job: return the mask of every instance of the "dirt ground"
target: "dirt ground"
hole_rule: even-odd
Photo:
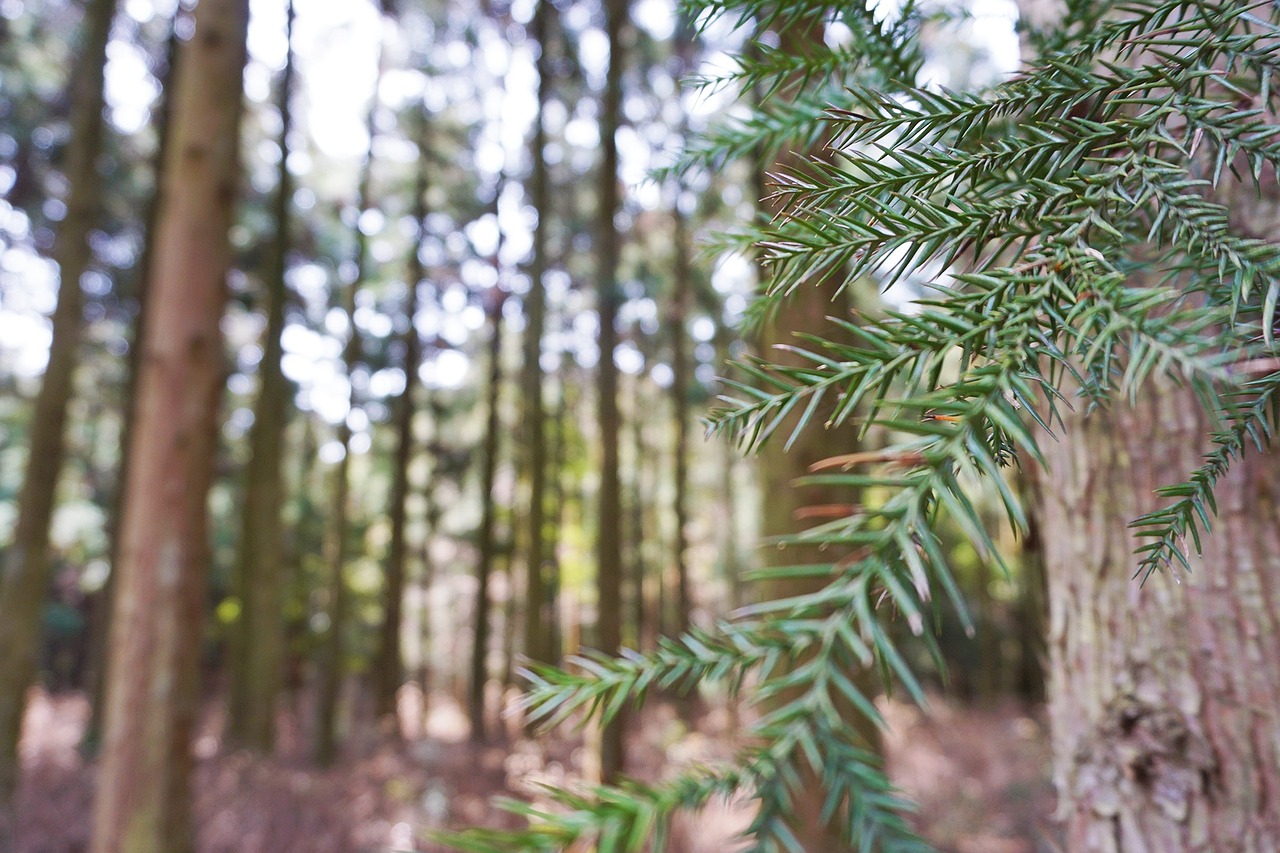
[[[465,719],[452,699],[433,696],[426,726],[403,744],[372,735],[350,741],[339,764],[321,772],[308,765],[296,727],[283,726],[279,756],[266,760],[220,750],[218,714],[208,713],[197,742],[196,809],[199,853],[377,853],[412,850],[433,853],[444,850],[427,838],[431,829],[514,824],[515,819],[490,804],[492,794],[530,795],[538,782],[555,784],[580,776],[587,754],[578,741],[559,738],[535,741],[514,737],[502,745],[478,747],[468,743]],[[892,729],[887,746],[892,777],[921,806],[917,818],[923,833],[945,853],[1058,853],[1048,816],[1053,800],[1047,777],[1047,740],[1039,715],[1010,706],[979,710],[934,703],[928,715],[900,704],[885,707]],[[73,694],[50,696],[38,690],[31,701],[22,749],[24,762],[17,853],[78,853],[88,848],[95,767],[84,762],[76,749],[88,714],[85,698]],[[729,717],[723,710],[703,716],[696,731],[688,731],[669,705],[647,711],[628,742],[632,771],[648,779],[684,762],[722,757],[731,753]],[[751,818],[744,808],[723,804],[678,825],[679,853],[719,853],[737,848],[732,839]]]

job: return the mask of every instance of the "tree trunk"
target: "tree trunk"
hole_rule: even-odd
[[[251,455],[247,470],[235,580],[241,610],[231,634],[231,675],[227,735],[232,744],[268,754],[274,747],[276,706],[281,683],[284,648],[283,597],[285,567],[281,515],[285,497],[282,464],[291,387],[282,370],[282,344],[287,296],[286,276],[290,238],[293,180],[287,164],[292,113],[290,107],[294,74],[292,43],[294,12],[291,1],[286,12],[286,59],[279,96],[280,128],[278,139],[281,155],[274,205],[276,234],[265,279],[267,324],[260,367],[260,384],[250,436]]]
[[[621,119],[623,55],[623,31],[628,13],[628,0],[605,0],[606,31],[611,51],[601,109],[600,130],[602,157],[600,165],[597,218],[598,270],[599,361],[597,365],[601,468],[597,553],[597,586],[598,600],[596,645],[603,652],[616,655],[621,645],[622,608],[621,501],[619,475],[619,416],[617,399],[618,371],[613,359],[617,343],[616,318],[621,295],[617,280],[621,237],[615,228],[615,218],[621,206],[618,179],[618,150],[616,138]],[[603,781],[613,782],[622,768],[624,759],[621,718],[603,730],[601,745],[601,773]]]
[[[136,428],[121,531],[121,549],[112,626],[103,759],[97,783],[92,853],[178,853],[192,849],[189,785],[191,736],[198,705],[198,671],[209,555],[206,500],[211,478],[224,369],[220,330],[230,252],[228,233],[236,192],[241,94],[248,16],[248,0],[203,0],[194,13],[194,36],[180,47],[173,111],[173,142],[164,165],[143,359],[136,406]]]
[[[1280,790],[1280,752],[1274,715],[1280,704],[1280,657],[1274,650],[1280,611],[1280,469],[1273,455],[1247,454],[1216,489],[1219,516],[1191,573],[1154,575],[1143,584],[1134,578],[1136,541],[1126,523],[1164,503],[1152,490],[1179,481],[1199,466],[1210,424],[1191,392],[1163,385],[1131,406],[1118,404],[1112,411],[1068,419],[1064,440],[1045,443],[1046,471],[1038,489],[1049,597],[1050,701],[1056,781],[1070,851],[1081,853],[1212,851],[1219,853],[1280,850],[1280,804],[1266,792]]]
[[[686,326],[689,299],[693,291],[694,283],[690,260],[691,249],[685,216],[680,209],[680,191],[672,209],[675,273],[668,320],[672,344],[672,381],[671,388],[674,450],[673,501],[674,528],[672,546],[672,556],[675,578],[675,622],[671,634],[683,634],[690,626],[691,603],[686,555],[688,544],[686,528],[688,524],[687,498],[689,475],[688,456],[689,434],[689,335]]]
[[[552,89],[550,34],[555,31],[556,7],[548,0],[539,0],[532,24],[532,36],[540,48],[536,64],[538,79],[538,110],[531,149],[531,201],[538,214],[533,234],[533,251],[529,274],[529,291],[524,297],[526,319],[521,386],[523,405],[523,427],[526,443],[525,454],[530,486],[526,529],[525,630],[524,653],[534,662],[552,662],[546,624],[546,597],[544,580],[545,544],[545,513],[547,486],[543,373],[540,362],[546,311],[544,277],[547,265],[547,245],[548,225],[552,213],[548,170],[544,155],[547,139],[544,114]]]
[[[820,411],[788,449],[785,445],[802,414],[794,411],[761,449],[757,471],[761,500],[760,536],[766,541],[799,533],[816,524],[811,508],[854,505],[860,499],[856,489],[796,484],[819,460],[854,449],[856,429],[846,427],[834,432],[820,428],[824,420]],[[841,290],[838,275],[800,287],[789,295],[771,322],[764,324],[753,346],[776,365],[810,366],[812,362],[782,347],[805,346],[804,336],[838,341],[842,334],[829,317],[848,319],[853,307],[848,288]],[[801,847],[810,853],[834,853],[845,850],[827,829],[821,816],[822,786],[817,779],[807,779],[801,789],[812,794],[796,796],[794,827]],[[768,545],[761,551],[761,563],[767,567],[830,563],[833,557],[818,546],[789,546],[778,548]],[[763,580],[755,589],[762,601],[809,595],[826,586],[826,578],[784,577]],[[880,753],[882,743],[880,729],[860,711],[845,703],[842,716],[869,752]],[[803,55],[810,44],[822,44],[823,36],[820,24],[788,28],[781,36],[781,49],[790,55]],[[878,674],[866,667],[852,674],[853,681],[864,694],[874,695],[878,688]],[[767,214],[765,167],[776,170],[777,165],[761,163],[756,170],[758,202]],[[785,151],[780,161],[794,163],[803,158],[804,152]],[[795,696],[784,692],[769,704],[784,704]]]
[[[630,613],[626,623],[627,633],[624,639],[636,649],[651,648],[656,644],[656,637],[650,638],[645,635],[650,626],[659,631],[660,614],[647,614],[644,590],[650,573],[648,540],[650,531],[645,526],[646,505],[655,497],[656,489],[647,489],[646,477],[651,449],[646,441],[645,426],[647,420],[654,412],[645,408],[644,371],[640,370],[631,380],[630,432],[632,464],[628,530],[630,540],[628,546],[630,569]],[[635,344],[640,349],[642,332],[637,328],[634,334]]]
[[[336,759],[338,706],[344,671],[344,637],[348,600],[346,572],[348,528],[350,511],[349,500],[350,445],[352,432],[347,420],[338,429],[343,454],[335,472],[328,531],[330,538],[325,549],[330,572],[328,587],[329,622],[318,660],[317,719],[313,756],[318,765],[327,766]],[[362,344],[355,318],[358,294],[365,280],[368,257],[368,238],[360,228],[359,221],[370,203],[373,161],[377,134],[376,113],[383,67],[380,56],[367,122],[369,145],[358,183],[354,237],[354,277],[343,290],[341,300],[347,323],[348,335],[343,354],[348,381],[353,376],[361,358]],[[348,386],[348,402],[354,404],[354,391]]]
[[[52,254],[59,267],[60,284],[52,321],[52,338],[48,363],[36,401],[29,432],[30,444],[13,539],[0,564],[0,684],[0,842],[3,846],[11,803],[20,772],[18,742],[28,688],[35,678],[42,633],[41,621],[50,571],[49,532],[65,450],[65,425],[74,382],[83,320],[83,293],[79,283],[93,255],[87,237],[99,218],[103,182],[96,163],[104,136],[104,98],[103,83],[106,48],[116,7],[115,0],[97,0],[87,5],[77,67],[71,83],[71,136],[65,152],[64,175],[70,187],[66,215],[57,232]]]
[[[502,374],[502,318],[506,294],[495,286],[488,292],[491,333],[489,344],[489,372],[487,390],[488,413],[484,440],[481,481],[482,516],[479,533],[479,558],[477,566],[477,589],[468,702],[472,741],[482,741],[486,739],[485,689],[488,679],[487,663],[489,648],[490,593],[489,584],[496,552],[496,545],[494,532],[496,507],[493,493],[497,470],[499,436],[502,428],[500,411]]]
[[[158,187],[170,139],[170,118],[177,57],[179,22],[190,13],[179,8],[170,25],[163,68],[155,72],[161,83],[161,93],[153,122],[158,144],[152,158],[153,174],[157,189],[147,204],[144,228],[144,244],[135,279],[137,312],[129,345],[125,386],[123,395],[118,472],[128,471],[130,467],[136,392],[141,365],[141,343],[145,338],[146,309],[151,261],[154,254],[156,227],[160,195]],[[115,493],[108,519],[109,574],[103,587],[97,594],[91,615],[89,672],[91,709],[81,746],[85,755],[96,755],[100,745],[107,678],[106,669],[109,624],[115,585],[115,567],[119,561],[120,524],[125,497],[126,477],[118,474]]]
[[[383,719],[395,714],[397,693],[404,679],[404,668],[401,638],[407,555],[407,505],[410,490],[409,469],[413,453],[414,390],[417,384],[422,352],[421,337],[414,322],[420,306],[418,295],[424,272],[419,252],[421,241],[426,232],[428,211],[426,205],[428,162],[425,144],[427,122],[425,112],[420,118],[418,175],[415,188],[414,211],[418,232],[408,255],[408,288],[406,311],[408,323],[403,336],[405,385],[395,404],[397,421],[397,446],[393,464],[393,484],[390,509],[391,537],[386,574],[384,615],[380,628],[380,643],[374,667],[376,712]]]
[[[326,632],[318,650],[316,701],[316,727],[313,748],[313,760],[322,767],[332,764],[337,754],[337,725],[340,694],[344,671],[344,634],[348,604],[348,595],[345,574],[349,517],[349,478],[351,429],[343,422],[338,429],[343,455],[334,469],[330,506],[327,518],[325,550],[324,557],[329,569],[326,599],[328,622]]]

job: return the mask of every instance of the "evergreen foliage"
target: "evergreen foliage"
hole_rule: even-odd
[[[1276,424],[1279,377],[1273,334],[1280,283],[1280,245],[1248,234],[1218,198],[1220,186],[1249,181],[1263,199],[1275,199],[1280,150],[1274,75],[1280,63],[1280,9],[1273,3],[1072,0],[1054,30],[1025,33],[1038,58],[1021,73],[985,92],[956,92],[911,84],[920,66],[920,8],[909,3],[896,20],[878,21],[873,4],[711,0],[703,15],[731,15],[743,25],[785,27],[815,20],[846,22],[855,35],[850,43],[797,58],[757,43],[735,72],[707,83],[753,87],[770,95],[750,118],[714,130],[687,154],[686,167],[714,164],[755,151],[798,150],[825,141],[823,153],[771,175],[779,215],[740,236],[763,254],[772,278],[756,305],[759,318],[799,289],[829,278],[924,282],[928,296],[879,320],[835,318],[842,340],[797,339],[804,367],[783,367],[759,359],[742,364],[711,427],[752,451],[782,429],[829,429],[852,422],[891,436],[885,449],[836,455],[814,467],[812,479],[873,488],[885,498],[788,540],[824,545],[832,562],[768,571],[826,577],[821,593],[753,606],[711,632],[693,632],[644,655],[582,655],[567,669],[535,668],[525,708],[548,725],[590,713],[607,719],[654,687],[686,689],[706,679],[757,683],[752,699],[773,698],[733,767],[696,769],[666,784],[549,792],[557,810],[512,806],[532,819],[526,831],[463,833],[448,841],[471,851],[562,850],[582,840],[602,851],[660,849],[671,813],[738,792],[758,801],[750,851],[799,850],[789,822],[806,773],[821,780],[831,829],[855,851],[922,851],[876,758],[862,749],[840,715],[846,705],[878,720],[875,707],[849,674],[874,665],[919,701],[921,688],[882,619],[895,613],[923,644],[939,598],[967,616],[938,535],[944,520],[960,529],[983,558],[1001,560],[973,497],[976,482],[993,486],[1015,531],[1027,521],[1003,471],[1056,435],[1061,407],[1105,406],[1161,376],[1192,386],[1217,421],[1203,465],[1166,489],[1168,507],[1131,522],[1146,544],[1134,558],[1137,576],[1186,568],[1185,548],[1198,548],[1214,517],[1213,486],[1249,443],[1267,445]]]

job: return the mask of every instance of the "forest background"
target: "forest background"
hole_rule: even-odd
[[[751,94],[714,81],[752,34],[726,20],[697,31],[666,4],[489,4],[478,10],[440,3],[202,3],[194,11],[142,2],[7,3],[0,52],[4,209],[0,342],[6,360],[0,505],[8,531],[0,609],[0,786],[7,831],[26,844],[20,721],[58,716],[33,680],[90,698],[82,750],[95,754],[104,706],[137,719],[140,764],[98,779],[99,815],[126,815],[92,841],[128,830],[128,809],[149,802],[171,818],[156,837],[188,838],[184,760],[198,715],[198,756],[273,755],[323,766],[372,754],[415,755],[405,745],[471,737],[476,753],[451,753],[461,775],[487,742],[509,745],[506,767],[601,780],[646,763],[640,741],[621,743],[622,725],[585,732],[587,748],[549,759],[561,743],[530,747],[510,706],[522,661],[559,662],[581,645],[646,649],[780,588],[752,582],[757,538],[801,529],[844,503],[796,503],[782,496],[814,459],[766,452],[757,464],[695,437],[727,361],[770,342],[757,333],[740,338],[758,278],[753,258],[711,238],[759,216],[769,152],[753,150],[660,173],[695,135],[743,126]],[[998,541],[1010,571],[999,575],[956,530],[945,545],[977,628],[974,639],[944,610],[936,623],[954,694],[968,701],[1039,698],[1043,598],[1033,539]],[[205,323],[191,334],[226,341],[189,364],[219,397],[219,432],[151,465],[157,487],[180,469],[189,488],[155,487],[151,512],[121,517],[127,454],[162,447],[129,436],[168,417],[181,429],[190,400],[146,396],[143,306],[158,298],[148,275],[168,263],[194,270],[168,303],[177,320]],[[945,28],[923,30],[922,86],[979,87],[1008,75],[1017,62],[1016,9],[982,2]],[[632,720],[631,730],[658,744],[657,774],[690,728],[732,739],[740,708],[710,683],[690,701],[671,696],[666,721]],[[112,588],[120,560],[147,560],[147,528],[166,529],[168,509],[184,535],[173,619],[160,582]],[[165,256],[163,198],[228,216],[229,254],[218,254],[216,233]],[[431,826],[496,818],[449,811],[447,785],[405,795],[421,813],[371,843],[427,846]],[[882,295],[870,280],[852,290],[846,316],[878,317],[920,295],[922,281],[907,277]],[[175,60],[191,42],[207,53],[207,74],[173,78]],[[215,71],[240,81],[234,33],[248,34],[242,116],[237,86],[214,87]],[[833,313],[830,298],[788,308],[777,327],[803,331],[807,312]],[[857,36],[837,21],[810,38],[839,46]],[[197,660],[203,679],[166,679],[183,659]],[[825,439],[819,456],[854,448],[853,435]],[[106,670],[107,648],[116,648],[139,665]],[[144,632],[109,627],[109,613],[146,623]],[[228,308],[195,297],[219,292],[227,268]],[[201,544],[204,508],[203,482],[209,487],[208,553]],[[199,14],[220,38],[191,40]],[[79,290],[56,284],[76,269]],[[130,705],[148,691],[164,701]],[[939,843],[963,844],[954,827]]]

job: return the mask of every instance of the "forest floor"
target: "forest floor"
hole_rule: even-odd
[[[402,744],[375,735],[349,740],[340,763],[321,772],[308,764],[296,728],[283,728],[279,756],[267,760],[220,750],[218,713],[207,712],[195,749],[198,758],[195,787],[199,853],[371,853],[445,850],[428,839],[431,829],[518,825],[519,821],[490,804],[491,795],[536,796],[536,782],[557,784],[579,778],[587,751],[570,738],[530,740],[514,737],[497,746],[470,745],[464,717],[452,699],[433,696],[425,730]],[[987,709],[963,708],[937,701],[927,716],[914,708],[892,703],[884,708],[892,728],[887,745],[892,777],[921,806],[917,818],[921,831],[945,853],[1057,853],[1048,816],[1054,802],[1047,778],[1047,736],[1040,717],[1009,704]],[[30,705],[22,747],[23,771],[17,853],[78,853],[88,848],[95,769],[77,750],[89,706],[77,693],[51,696],[37,690]],[[705,713],[691,732],[669,704],[646,712],[627,744],[633,773],[652,779],[685,762],[725,757],[731,753],[731,721],[724,711]],[[735,849],[732,839],[751,819],[747,809],[728,803],[677,825],[672,850],[682,853],[719,853]]]

